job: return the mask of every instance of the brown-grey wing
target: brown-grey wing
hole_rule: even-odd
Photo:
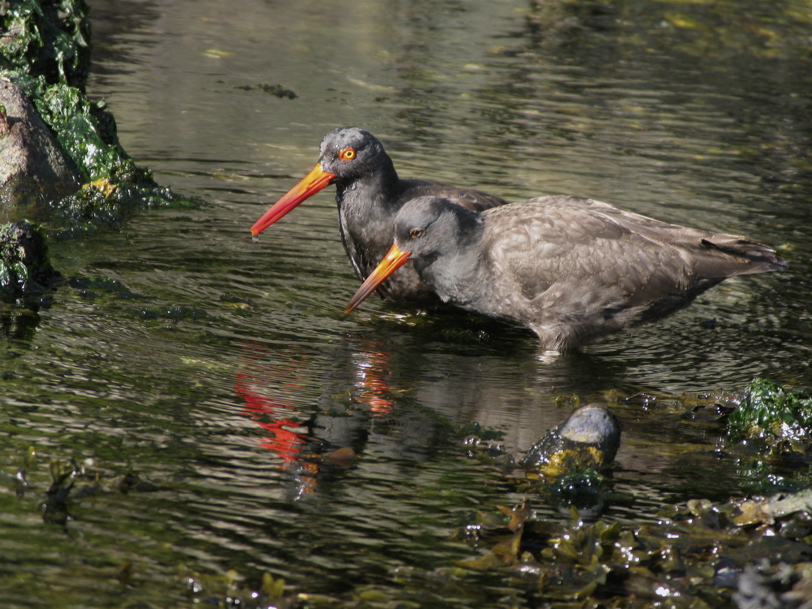
[[[690,281],[690,264],[676,248],[666,247],[635,230],[634,219],[624,218],[621,210],[591,200],[574,197],[542,197],[488,212],[482,252],[493,271],[508,280],[528,299],[541,298],[551,306],[572,300],[573,305],[587,301],[594,305],[611,307],[647,299],[676,290]]]

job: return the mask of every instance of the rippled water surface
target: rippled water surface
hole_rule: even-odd
[[[95,51],[89,95],[106,98],[127,153],[154,170],[157,182],[205,202],[198,210],[145,210],[116,232],[52,244],[54,263],[68,280],[45,310],[3,320],[0,517],[0,589],[8,607],[192,606],[185,583],[196,574],[221,575],[233,569],[255,586],[264,572],[284,579],[292,589],[351,598],[367,585],[397,591],[407,569],[412,587],[426,590],[426,606],[496,606],[504,597],[503,581],[465,580],[446,590],[431,575],[473,552],[451,535],[484,511],[522,499],[502,473],[465,456],[459,431],[474,423],[501,433],[505,449],[518,456],[569,414],[573,398],[613,405],[624,427],[616,483],[633,501],[610,507],[607,518],[651,520],[662,502],[704,497],[720,501],[741,491],[735,463],[721,452],[723,428],[713,417],[692,417],[677,398],[738,389],[760,374],[784,384],[810,387],[810,218],[812,210],[810,11],[808,3],[741,3],[739,7],[677,2],[571,3],[402,1],[310,2],[175,0],[136,2],[92,1]],[[737,233],[777,246],[792,263],[787,273],[736,278],[700,297],[693,306],[668,318],[551,361],[542,357],[531,334],[474,318],[412,317],[373,298],[348,317],[341,312],[358,284],[340,243],[331,187],[251,242],[248,229],[264,210],[314,165],[322,134],[342,124],[362,126],[382,139],[402,176],[424,177],[478,188],[513,200],[558,193],[586,195],[669,221]],[[62,514],[46,496],[53,472],[73,460],[87,471]],[[356,452],[352,461],[324,457],[348,446]],[[281,85],[297,97],[276,97],[264,85]],[[28,486],[14,479],[24,462]],[[550,518],[568,518],[539,502]],[[128,472],[142,483],[121,484]]]

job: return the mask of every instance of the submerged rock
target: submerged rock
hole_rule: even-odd
[[[0,79],[0,221],[10,221],[21,211],[30,213],[43,207],[49,201],[69,195],[76,191],[82,183],[82,177],[76,166],[66,155],[21,89],[10,81]]]

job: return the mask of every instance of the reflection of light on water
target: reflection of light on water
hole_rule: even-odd
[[[662,585],[655,589],[655,594],[661,597],[676,597],[680,596],[680,594],[671,590],[667,587]]]
[[[561,354],[559,351],[551,350],[544,350],[538,352],[536,356],[537,361],[543,364],[549,365],[554,363],[561,358]]]

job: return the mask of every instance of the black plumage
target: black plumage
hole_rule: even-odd
[[[341,238],[348,256],[359,278],[364,281],[383,257],[393,242],[393,225],[395,216],[404,203],[414,198],[429,195],[442,197],[466,209],[479,211],[505,204],[503,199],[476,190],[460,188],[424,180],[400,179],[392,161],[377,138],[367,131],[352,126],[332,130],[322,139],[319,160],[314,169],[266,212],[250,230],[256,236],[303,201],[330,184],[335,184]],[[382,285],[379,291],[386,300],[402,305],[431,306],[439,302],[436,296],[424,283],[409,265],[396,276]]]

